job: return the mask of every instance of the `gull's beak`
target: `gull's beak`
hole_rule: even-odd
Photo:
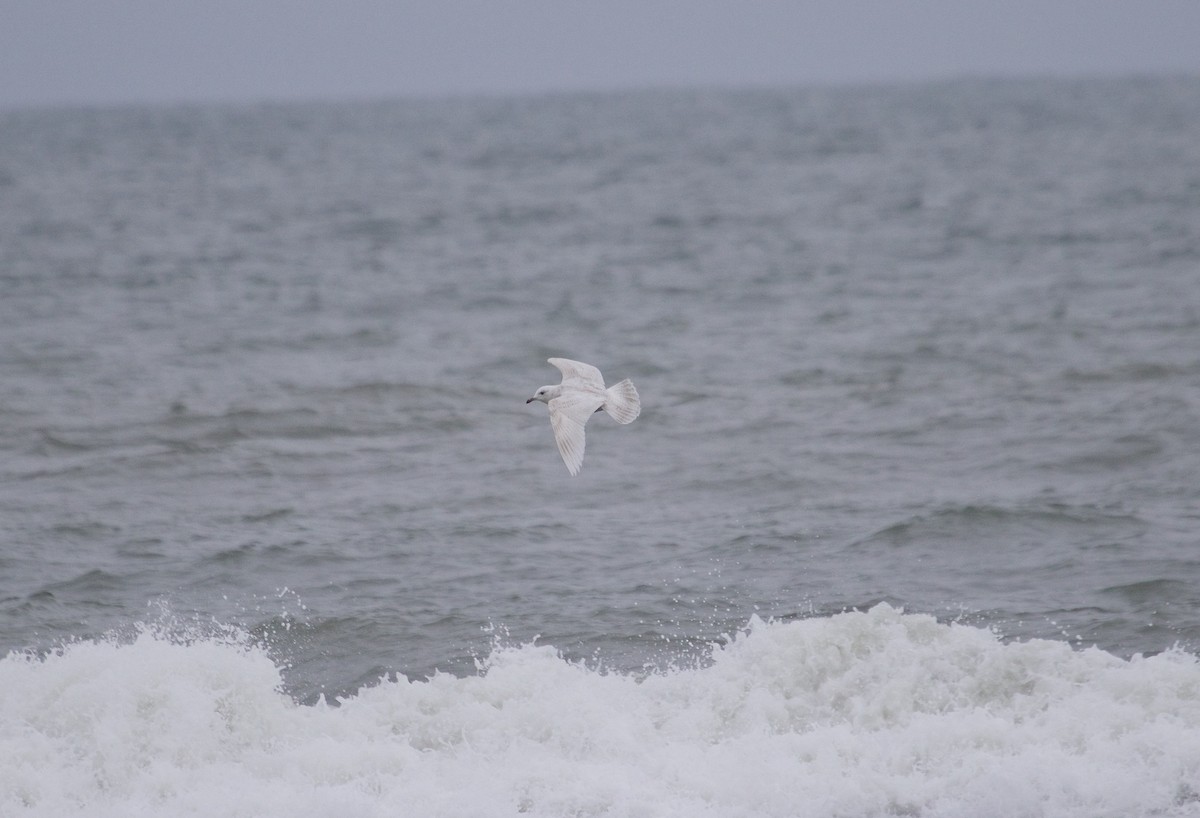
[[[533,397],[529,397],[531,398],[527,399],[526,404],[528,404],[534,401],[536,399]]]

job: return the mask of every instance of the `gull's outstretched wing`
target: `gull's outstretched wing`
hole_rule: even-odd
[[[603,378],[599,369],[592,365],[564,358],[549,358],[548,362],[562,372],[563,383],[574,387],[601,392],[605,390]]]
[[[573,391],[549,401],[548,406],[552,428],[559,452],[571,475],[576,476],[582,467],[585,445],[585,425],[588,419],[604,402],[604,393],[594,395],[589,392]]]

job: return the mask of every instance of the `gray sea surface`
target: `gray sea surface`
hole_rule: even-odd
[[[387,675],[471,674],[494,641],[539,642],[594,666],[630,673],[703,659],[708,645],[751,619],[817,617],[881,602],[1021,638],[1042,637],[1127,655],[1200,647],[1200,78],[963,82],[898,87],[634,93],[356,103],[0,111],[0,652],[136,630],[143,622],[247,630],[273,652],[297,701],[350,693]],[[629,427],[595,416],[581,476],[570,478],[555,449],[545,407],[524,400],[557,376],[548,356],[579,358],[638,385],[644,412]]]

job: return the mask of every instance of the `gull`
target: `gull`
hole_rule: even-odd
[[[575,477],[581,469],[585,446],[585,424],[592,414],[604,410],[620,424],[629,424],[638,417],[641,408],[639,394],[628,378],[606,389],[600,370],[594,366],[565,358],[549,358],[548,362],[562,372],[562,382],[557,385],[541,386],[526,402],[540,401],[547,404],[555,440],[560,454],[570,474]]]

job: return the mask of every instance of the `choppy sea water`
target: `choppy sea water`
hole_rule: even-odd
[[[1200,80],[968,82],[894,88],[619,94],[409,102],[0,112],[0,651],[0,815],[95,815],[1200,815]],[[534,388],[558,379],[549,356],[579,358],[638,385],[644,413],[628,427],[594,417],[581,476],[568,478]]]

